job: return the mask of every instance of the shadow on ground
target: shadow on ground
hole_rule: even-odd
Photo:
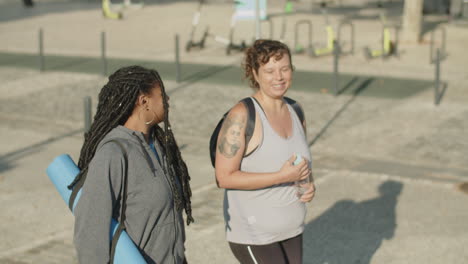
[[[374,78],[367,78],[366,80],[362,81],[356,89],[352,91],[352,95],[343,105],[333,116],[320,130],[317,134],[309,143],[309,147],[313,146],[317,140],[319,140],[323,134],[325,134],[328,129],[341,115],[348,108],[351,103],[355,101],[358,95],[368,88],[370,84],[374,81]],[[349,87],[354,85],[355,84],[359,81],[359,77],[355,77],[349,81],[339,92],[338,94],[348,91]]]
[[[176,80],[176,66],[174,62],[166,61],[156,61],[114,58],[109,58],[104,61],[100,58],[71,56],[47,55],[44,59],[45,71],[61,71],[108,75],[121,67],[135,64],[155,69],[160,73],[164,80]],[[425,80],[408,79],[373,76],[360,76],[348,74],[340,74],[338,88],[339,94],[355,95],[355,91],[359,89],[369,78],[373,80],[366,85],[365,91],[359,92],[359,96],[365,96],[392,99],[400,99],[412,96],[431,87],[433,82]],[[181,65],[181,80],[185,85],[201,81],[213,84],[238,86],[242,89],[248,85],[242,80],[242,69],[236,65],[217,65],[185,63]],[[333,72],[314,72],[297,70],[294,74],[294,90],[321,93],[333,93]],[[34,54],[0,52],[0,67],[5,66],[34,69],[40,69],[40,61],[38,55]]]
[[[10,152],[0,156],[0,173],[2,173],[13,168],[14,168],[15,161],[19,160],[25,157],[39,152],[49,144],[57,141],[67,137],[74,136],[80,133],[83,133],[83,129],[78,129],[47,139],[42,141]]]
[[[399,196],[404,185],[399,182],[389,180],[379,185],[379,195],[374,198],[358,202],[350,200],[342,200],[337,202],[322,214],[307,224],[304,233],[304,263],[311,264],[321,264],[325,263],[332,264],[351,263],[370,264],[372,258],[379,248],[384,240],[389,240],[393,238],[397,226],[396,219],[396,208]]]

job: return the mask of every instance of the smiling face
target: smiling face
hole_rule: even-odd
[[[258,68],[258,73],[253,70],[253,74],[259,86],[260,91],[273,98],[280,98],[284,95],[291,85],[292,81],[292,66],[289,57],[285,54],[279,59],[275,56],[271,56],[268,62],[262,65]]]

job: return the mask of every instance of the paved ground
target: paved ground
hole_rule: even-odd
[[[366,61],[361,51],[365,45],[378,46],[379,24],[373,4],[361,9],[363,1],[354,0],[347,6],[330,10],[332,24],[344,17],[352,17],[356,28],[356,54],[341,58],[342,88],[348,87],[340,96],[332,96],[331,75],[332,61],[330,57],[317,58],[295,55],[293,59],[297,69],[290,96],[299,100],[305,108],[318,192],[314,201],[310,203],[305,234],[305,263],[468,263],[468,254],[464,249],[468,241],[468,195],[457,188],[458,184],[468,181],[468,144],[466,138],[468,127],[468,71],[464,68],[467,60],[468,28],[447,23],[445,17],[425,16],[425,33],[421,44],[402,43],[400,58]],[[99,89],[106,81],[101,72],[99,35],[105,29],[108,39],[109,71],[126,64],[139,63],[159,69],[171,96],[171,122],[192,176],[193,204],[196,223],[187,228],[187,254],[191,263],[236,263],[225,242],[221,209],[222,191],[215,187],[207,150],[208,136],[219,118],[233,103],[251,92],[241,80],[239,68],[241,54],[226,55],[222,45],[209,40],[205,50],[187,53],[182,51],[183,83],[175,82],[173,59],[174,34],[179,32],[182,44],[187,41],[195,3],[162,1],[150,3],[142,9],[126,9],[124,21],[102,20],[98,4],[89,2],[67,1],[38,1],[34,9],[24,9],[15,2],[5,0],[0,3],[0,132],[0,188],[1,220],[0,263],[76,263],[72,240],[73,218],[45,174],[45,169],[55,156],[66,152],[76,159],[82,142],[83,113],[83,96],[92,96],[94,104]],[[429,63],[429,39],[431,31],[438,25],[446,27],[448,56],[442,65],[442,78],[449,85],[439,106],[434,105],[434,66]],[[222,3],[207,5],[201,21],[210,25],[210,31],[227,35],[231,5]],[[289,15],[286,42],[293,43],[293,22],[305,18],[312,20],[316,33],[325,20],[313,9],[313,13]],[[38,72],[37,33],[39,26],[45,30],[46,72]],[[235,30],[239,39],[251,39],[253,25],[242,21]],[[388,9],[392,21],[398,21],[402,3],[395,1]],[[279,30],[281,17],[273,19]],[[324,42],[318,33],[313,42]],[[279,7],[272,6],[271,13],[278,12]]]

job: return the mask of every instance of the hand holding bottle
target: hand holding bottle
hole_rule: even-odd
[[[310,173],[310,170],[308,165],[306,162],[302,162],[296,163],[297,165],[294,164],[294,161],[297,160],[297,155],[293,155],[290,159],[285,162],[279,172],[281,176],[280,184],[281,183],[289,183],[298,181],[304,179],[308,177]]]
[[[295,181],[295,185],[297,188],[297,193],[300,198],[309,188],[310,186],[310,178],[308,174],[307,177],[303,179]],[[293,163],[293,165],[298,165],[303,159],[301,155],[299,154],[296,155],[296,159]]]

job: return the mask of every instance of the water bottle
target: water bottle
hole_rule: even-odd
[[[310,177],[308,177],[302,180],[296,181],[295,180],[295,185],[297,189],[297,193],[298,197],[300,197],[307,191],[310,186]],[[296,158],[294,162],[293,161],[293,165],[298,165],[303,159],[301,155],[300,154],[296,154]]]

